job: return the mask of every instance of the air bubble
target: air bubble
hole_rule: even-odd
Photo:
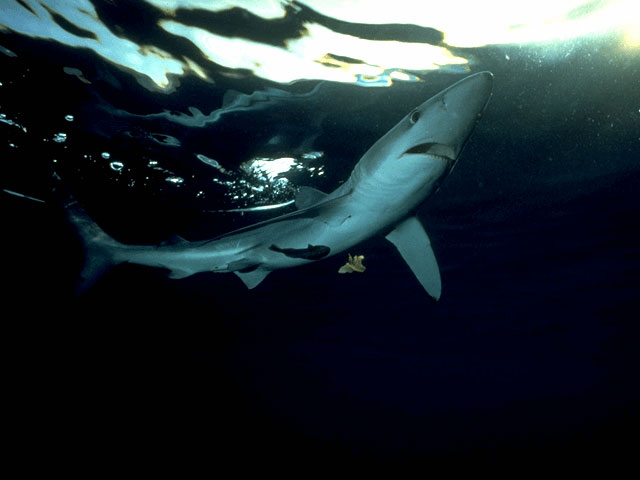
[[[183,183],[184,181],[184,179],[180,177],[176,176],[171,176],[166,178],[166,181],[172,183],[176,185],[179,185]]]
[[[312,152],[307,152],[302,154],[302,158],[306,160],[314,160],[320,158],[324,156],[324,152],[320,151],[310,151]]]
[[[65,120],[69,122],[73,122],[74,120],[74,116],[69,114],[65,116]]]
[[[102,151],[101,156],[103,159],[108,159],[106,160],[110,159],[111,156],[109,152],[103,152]]]
[[[55,134],[53,138],[53,141],[57,143],[62,143],[66,142],[67,138],[67,134],[62,132]]]
[[[110,167],[113,171],[120,172],[123,170],[124,166],[124,165],[122,162],[114,161],[110,163]]]
[[[206,164],[216,168],[220,168],[220,163],[215,160],[208,157],[202,154],[196,154],[196,157],[201,161]]]

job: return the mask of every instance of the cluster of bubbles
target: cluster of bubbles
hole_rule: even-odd
[[[323,163],[324,153],[320,151],[310,151],[294,156],[287,155],[275,156],[257,156],[249,159],[236,168],[225,168],[218,161],[200,153],[195,154],[196,158],[213,169],[211,180],[214,184],[224,187],[224,196],[228,207],[225,211],[249,211],[276,208],[292,204],[298,187],[298,179],[302,178],[306,180],[323,176],[325,172]],[[115,158],[110,151],[82,154],[84,159],[94,164],[101,164],[114,173],[118,182],[124,174],[130,174],[128,185],[132,187],[136,184],[135,171],[127,167],[123,158]],[[161,176],[168,185],[179,187],[187,183],[183,177],[162,166],[158,160],[148,158],[145,166]],[[61,145],[66,149],[71,137],[66,132],[61,130],[43,138],[44,142],[51,142]],[[19,128],[26,133],[26,128],[10,118],[5,113],[0,113],[0,122]],[[64,121],[71,123],[75,121],[73,114],[65,114]],[[206,194],[203,188],[196,193],[197,198],[204,198]],[[149,181],[152,175],[146,175],[144,180]]]
[[[238,172],[232,172],[221,166],[218,162],[203,155],[198,155],[199,160],[217,169],[222,175],[213,178],[214,182],[227,188],[226,196],[238,207],[233,210],[248,211],[282,207],[291,204],[297,190],[297,185],[289,178],[296,174],[302,174],[309,178],[324,175],[324,165],[317,165],[318,161],[324,157],[324,152],[313,151],[304,153],[298,157],[285,156],[271,157],[255,157],[241,164]]]
[[[27,131],[26,127],[23,126],[16,122],[16,121],[9,119],[5,113],[0,113],[0,122],[12,126],[16,127],[20,129],[24,132],[26,133]]]

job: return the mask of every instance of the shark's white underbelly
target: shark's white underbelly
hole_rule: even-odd
[[[382,213],[358,208],[350,202],[346,202],[327,214],[304,220],[295,220],[275,223],[263,228],[270,230],[259,232],[261,237],[270,239],[267,243],[262,243],[243,253],[244,257],[269,270],[293,267],[335,255],[350,249],[385,228],[391,222]]]

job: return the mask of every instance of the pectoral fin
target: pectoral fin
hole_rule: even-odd
[[[437,262],[428,237],[419,221],[416,217],[409,217],[401,223],[390,233],[386,237],[390,242],[394,244],[404,259],[429,295],[436,300],[440,299],[441,291],[441,279]]]
[[[194,274],[194,272],[192,271],[174,268],[170,270],[169,277],[169,278],[174,279],[182,279],[190,276]]]

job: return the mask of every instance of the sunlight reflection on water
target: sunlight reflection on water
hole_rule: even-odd
[[[414,75],[443,68],[467,66],[471,60],[451,48],[506,44],[536,44],[579,39],[616,30],[623,32],[626,48],[640,44],[640,6],[634,0],[612,0],[596,2],[581,0],[564,1],[544,0],[529,3],[489,0],[483,2],[453,1],[445,3],[421,2],[419,10],[411,0],[397,0],[391,9],[386,2],[336,1],[283,3],[242,1],[206,2],[198,0],[146,0],[156,15],[155,24],[140,24],[141,29],[163,30],[170,37],[187,39],[203,54],[200,58],[166,50],[156,45],[138,44],[124,31],[116,35],[104,22],[90,0],[77,0],[66,2],[25,0],[21,2],[8,1],[0,12],[0,28],[37,38],[51,39],[69,46],[90,49],[104,58],[140,76],[141,83],[170,91],[176,86],[172,79],[189,74],[207,79],[206,70],[220,66],[281,83],[286,83],[304,79],[320,79],[370,86],[389,86],[395,81],[417,81],[421,77]],[[221,15],[233,7],[246,10],[265,25],[286,20],[299,23],[293,33],[284,35],[279,46],[251,38],[252,32],[240,32],[236,35],[205,29],[174,17],[197,8],[210,15]],[[372,39],[358,36],[356,27],[382,25],[412,25],[442,33],[442,41],[434,44],[418,40]],[[334,30],[336,22],[341,22],[340,30],[351,27],[352,33]]]

